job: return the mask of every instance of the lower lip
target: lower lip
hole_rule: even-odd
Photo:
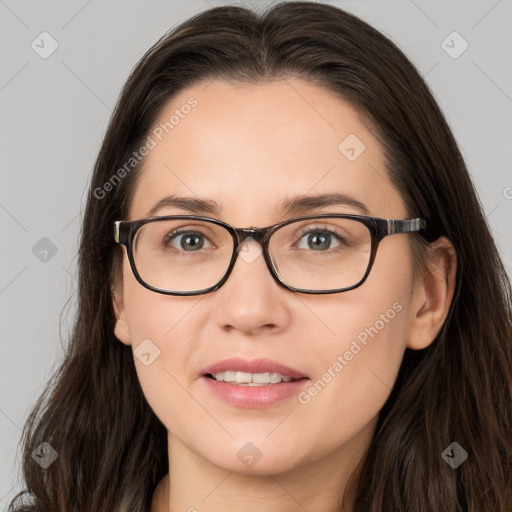
[[[250,386],[238,385],[215,380],[204,375],[202,378],[211,391],[218,396],[232,405],[245,408],[263,408],[272,405],[281,400],[289,397],[293,395],[297,395],[310,379],[305,378],[294,381],[275,384],[256,386]]]

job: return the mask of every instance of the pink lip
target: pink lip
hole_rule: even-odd
[[[208,377],[204,376],[200,379],[205,382],[211,392],[226,401],[231,405],[244,408],[261,408],[270,406],[283,399],[297,394],[309,383],[310,379],[306,378],[286,383],[284,382],[277,384],[258,386],[245,386],[224,382],[220,382]]]
[[[307,376],[292,368],[271,359],[261,358],[248,361],[238,357],[234,357],[220,361],[219,361],[202,370],[201,375],[213,374],[225,371],[239,371],[253,373],[264,373],[268,372],[273,373],[278,373],[289,376],[295,379],[300,379]]]
[[[296,370],[272,360],[262,358],[250,361],[239,358],[230,358],[216,363],[204,369],[202,373],[201,380],[205,382],[211,392],[234,406],[246,408],[261,408],[270,406],[283,399],[293,395],[297,395],[310,379]],[[299,380],[259,386],[246,386],[216,381],[206,375],[230,370],[254,373],[279,373]]]

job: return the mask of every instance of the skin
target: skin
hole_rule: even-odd
[[[122,282],[116,284],[113,297],[117,318],[115,337],[135,349],[147,337],[160,349],[160,355],[147,367],[134,357],[136,370],[147,401],[168,430],[169,473],[157,486],[151,511],[251,511],[256,510],[333,512],[341,489],[371,442],[380,410],[391,392],[406,347],[419,350],[431,344],[444,323],[454,291],[456,256],[452,244],[444,237],[431,244],[432,273],[429,278],[413,281],[409,235],[392,235],[381,242],[372,271],[363,286],[344,293],[321,295],[297,294],[283,288],[271,277],[262,256],[249,263],[239,258],[228,281],[214,293],[190,297],[165,296],[146,289],[135,280],[124,251]],[[295,77],[251,85],[218,81],[196,84],[180,92],[160,114],[155,126],[164,121],[192,95],[199,103],[147,156],[130,206],[128,220],[148,217],[149,208],[170,193],[215,200],[223,209],[219,218],[236,227],[264,227],[285,219],[275,213],[282,201],[295,195],[337,191],[347,193],[366,204],[372,216],[397,219],[407,218],[403,199],[387,178],[382,148],[351,107],[322,88]],[[264,409],[240,409],[214,396],[200,379],[200,371],[209,364],[235,355],[245,358],[269,357],[297,369],[316,382],[361,333],[397,302],[403,307],[308,404],[301,404],[295,395]],[[352,163],[337,148],[348,134],[355,134],[367,147]],[[238,459],[237,452],[250,441],[263,455],[250,469]],[[300,213],[361,213],[350,206],[337,205]],[[158,215],[191,214],[174,207],[159,211]]]

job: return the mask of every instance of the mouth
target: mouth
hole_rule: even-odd
[[[217,362],[202,370],[200,375],[208,391],[230,405],[238,408],[253,409],[277,406],[282,401],[293,397],[308,385],[309,377],[297,370],[274,360],[263,358],[247,360],[237,356]]]
[[[309,378],[304,376],[299,377],[277,372],[259,372],[255,373],[243,371],[225,370],[216,372],[203,374],[202,379],[210,393],[216,396],[231,406],[246,409],[256,409],[277,406],[282,401],[293,398],[308,385]]]
[[[243,386],[258,386],[273,385],[293,382],[299,380],[308,378],[306,375],[291,367],[274,360],[263,358],[248,360],[238,357],[232,357],[217,362],[202,370],[201,376],[209,378],[215,381],[220,382]]]
[[[273,385],[307,379],[307,377],[294,378],[289,375],[273,372],[254,373],[232,370],[228,370],[215,373],[211,373],[205,374],[205,377],[212,379],[218,382],[224,382],[239,386],[264,386]]]

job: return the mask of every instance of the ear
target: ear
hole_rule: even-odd
[[[414,290],[407,339],[407,347],[416,350],[424,349],[431,344],[441,329],[447,316],[454,293],[457,263],[457,257],[455,249],[449,239],[443,236],[431,243],[429,253],[428,272],[416,286]]]
[[[127,345],[131,345],[131,337],[129,327],[126,317],[122,294],[122,286],[113,285],[112,290],[112,297],[114,310],[116,318],[116,323],[114,329],[114,333],[117,339]]]

